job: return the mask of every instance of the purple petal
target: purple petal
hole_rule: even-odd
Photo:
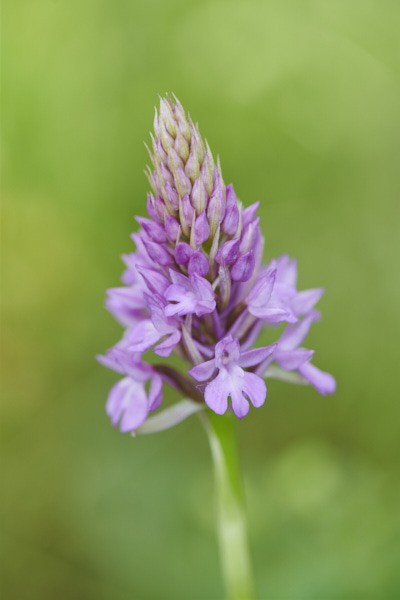
[[[216,364],[218,368],[225,368],[228,363],[232,363],[236,364],[239,360],[240,356],[240,347],[238,338],[234,338],[233,336],[229,334],[217,343],[215,347],[215,352]],[[237,369],[237,374],[242,374],[242,369]]]
[[[167,237],[164,228],[160,223],[141,217],[136,217],[136,221],[140,224],[149,237],[151,237],[154,242],[161,243],[167,241]]]
[[[181,202],[182,206],[182,211],[183,215],[181,215],[181,220],[183,216],[188,226],[191,226],[192,221],[194,213],[194,210],[190,202],[189,196],[186,193],[183,197]]]
[[[320,394],[324,395],[329,394],[333,394],[336,389],[336,383],[335,379],[331,374],[322,371],[310,363],[305,363],[298,369],[299,373],[313,385]]]
[[[105,304],[106,309],[116,318],[116,320],[120,323],[125,327],[130,327],[134,325],[143,315],[142,309],[133,309],[129,307],[123,302],[115,298],[107,298]]]
[[[107,290],[107,295],[109,299],[113,299],[121,301],[127,308],[135,309],[139,309],[144,307],[143,287],[136,284],[135,285],[127,287],[111,288]]]
[[[238,257],[239,251],[240,241],[237,237],[237,239],[230,240],[224,243],[216,255],[216,259],[217,263],[221,264],[223,259],[228,267],[234,263]]]
[[[290,322],[297,322],[297,318],[293,316],[293,315],[289,308],[285,309],[277,307],[257,307],[249,306],[248,309],[251,314],[270,323],[278,323],[283,321]]]
[[[319,318],[319,314],[315,311],[306,317],[296,325],[289,325],[284,332],[281,337],[279,341],[279,349],[286,350],[292,350],[300,346],[306,337],[308,333],[312,323]]]
[[[156,293],[152,295],[146,295],[146,299],[150,312],[153,325],[160,334],[160,336],[172,333],[179,327],[179,323],[176,319],[165,317],[165,308],[167,304],[164,298]]]
[[[179,242],[176,246],[174,252],[174,256],[177,264],[182,265],[186,265],[189,261],[190,258],[194,252],[192,247],[188,243],[184,242]]]
[[[288,255],[284,254],[285,255],[280,256],[276,262],[277,266],[278,273],[278,277],[277,279],[281,282],[283,282],[295,287],[297,282],[297,263],[296,259],[290,259]]]
[[[236,369],[230,371],[230,375],[228,379],[229,385],[229,393],[231,398],[232,404],[232,408],[236,416],[241,419],[248,414],[250,406],[248,401],[243,394],[244,378],[245,373],[238,367],[234,368]]]
[[[208,314],[214,311],[216,306],[216,301],[214,300],[200,300],[196,303],[196,307],[195,307],[193,312],[195,313],[197,317],[200,317],[204,315],[204,314]]]
[[[237,197],[234,191],[233,185],[231,184],[230,184],[226,186],[226,196],[227,206],[229,207],[233,205],[237,205],[238,203]]]
[[[240,367],[245,368],[257,365],[267,358],[273,353],[277,346],[277,343],[269,346],[254,349],[241,353],[238,363]]]
[[[169,214],[167,217],[165,224],[165,231],[166,235],[171,242],[175,243],[178,237],[180,230],[180,226],[176,218]]]
[[[202,363],[188,370],[188,374],[192,376],[195,380],[200,382],[205,381],[211,378],[215,370],[215,359],[213,359]]]
[[[255,264],[254,255],[253,251],[251,250],[238,258],[234,264],[231,270],[231,278],[235,281],[242,281],[244,282],[249,280],[253,272]]]
[[[248,396],[254,407],[259,407],[264,404],[267,392],[267,388],[264,380],[255,374],[249,372],[245,372],[244,377],[243,392]]]
[[[217,224],[221,223],[225,215],[226,209],[226,202],[223,191],[221,186],[218,186],[213,192],[209,200],[207,208],[207,215],[209,222],[214,224],[214,231],[217,225]]]
[[[157,215],[159,218],[160,222],[164,223],[168,213],[165,203],[161,195],[160,194],[155,197],[154,201],[154,205],[155,211]],[[166,187],[169,185],[167,182]]]
[[[147,211],[151,219],[154,221],[162,222],[154,207],[152,198],[151,194],[147,194]]]
[[[306,290],[298,293],[292,301],[291,304],[292,309],[297,316],[301,316],[306,314],[310,312],[318,301],[319,301],[325,290],[322,288],[318,288],[314,289]]]
[[[259,207],[260,202],[258,201],[246,208],[242,213],[242,227],[244,230],[246,226],[254,220],[257,211]]]
[[[202,277],[205,277],[209,271],[209,263],[207,257],[199,251],[194,252],[189,261],[188,268],[188,272],[189,276],[195,273]]]
[[[240,254],[244,254],[254,247],[253,240],[254,236],[256,229],[257,231],[259,220],[259,216],[251,222],[249,224],[242,228],[242,233],[240,239]]]
[[[148,288],[150,292],[163,294],[170,285],[170,281],[159,271],[138,265],[136,268],[145,281]]]
[[[170,269],[169,272],[170,277],[173,284],[177,284],[183,287],[188,291],[193,291],[192,289],[192,285],[188,277],[177,271]]]
[[[177,186],[181,196],[185,195],[190,194],[192,187],[191,183],[189,179],[184,171],[182,167],[180,167],[176,169],[176,171],[175,178]]]
[[[196,300],[193,295],[189,295],[186,289],[182,286],[178,284],[173,284],[168,289],[165,295],[166,300],[178,303],[176,304],[168,304],[165,308],[164,312],[167,317],[175,315],[183,316],[194,312],[196,305]]]
[[[137,356],[129,353],[124,348],[114,347],[110,352],[118,362],[126,375],[133,381],[143,383],[147,381],[151,375],[152,371],[151,366],[137,358]],[[134,335],[136,331],[132,330],[128,335]]]
[[[201,177],[198,177],[195,181],[192,190],[191,195],[192,205],[196,208],[197,212],[201,212],[207,204],[208,198],[206,188],[203,181]]]
[[[162,379],[158,374],[154,374],[152,377],[149,391],[148,400],[149,411],[151,412],[155,410],[161,406],[162,402],[162,393],[163,383]]]
[[[275,359],[278,365],[283,369],[289,371],[298,369],[303,363],[311,359],[314,353],[314,350],[299,349],[294,350],[289,350],[281,351],[277,350],[275,354]]]
[[[167,200],[172,207],[173,209],[177,211],[179,207],[179,196],[176,190],[174,189],[169,181],[167,181],[165,185],[165,192],[167,199]]]
[[[108,398],[106,405],[106,414],[110,417],[112,425],[115,427],[118,423],[120,419],[124,406],[123,402],[128,390],[130,383],[130,378],[124,378],[115,384],[111,389],[109,393]]]
[[[250,293],[247,298],[247,304],[254,309],[261,308],[265,308],[269,301],[274,287],[275,280],[276,274],[276,270],[267,270],[259,277]]]
[[[144,388],[138,385],[130,385],[127,391],[123,401],[126,408],[123,414],[120,424],[120,432],[125,433],[131,431],[137,428],[146,420],[148,413],[148,403],[145,390]]]
[[[108,368],[112,370],[121,374],[125,373],[123,369],[119,363],[116,359],[112,352],[109,352],[105,355],[97,355],[96,358],[99,363]]]
[[[164,341],[159,344],[153,349],[154,353],[162,357],[168,357],[171,353],[174,348],[179,342],[181,338],[181,332],[177,330],[164,340]]]
[[[128,286],[132,285],[138,282],[137,272],[136,267],[139,259],[138,253],[130,253],[128,254],[122,254],[121,257],[123,261],[127,268],[123,273],[121,279],[124,284]]]
[[[133,329],[132,332],[133,339],[135,339],[135,343],[131,344],[128,349],[132,352],[144,352],[147,350],[160,339],[161,335],[159,331],[155,328],[153,322],[149,319],[145,319],[137,324]]]
[[[204,209],[196,219],[194,226],[194,237],[196,245],[199,246],[203,244],[204,242],[208,240],[210,233],[210,227],[207,218],[205,209]]]
[[[169,170],[165,165],[164,162],[160,162],[160,167],[162,178],[165,181],[163,182],[168,182],[172,185],[174,182],[172,175]]]
[[[228,402],[229,388],[226,387],[226,382],[220,372],[217,377],[206,386],[204,395],[206,404],[217,414],[221,415],[225,413],[228,407]]]
[[[231,236],[235,234],[238,228],[239,220],[239,210],[236,204],[232,204],[227,208],[223,222],[221,227],[222,231]]]
[[[202,277],[195,273],[190,276],[190,282],[194,290],[196,290],[200,298],[204,300],[208,300],[213,301],[215,297],[215,294],[211,284],[208,280]]]
[[[148,254],[151,259],[155,262],[162,266],[167,266],[173,264],[173,259],[170,253],[166,249],[165,247],[158,243],[144,240],[144,244],[146,248]]]

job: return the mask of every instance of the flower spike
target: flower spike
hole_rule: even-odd
[[[106,409],[113,425],[119,424],[121,431],[142,432],[165,429],[198,410],[193,406],[208,407],[219,415],[231,409],[239,419],[247,415],[251,406],[260,407],[265,401],[267,390],[264,379],[270,377],[301,383],[311,383],[320,394],[334,393],[336,384],[332,376],[320,370],[311,363],[314,351],[303,348],[302,344],[313,322],[320,318],[314,307],[324,292],[322,288],[297,291],[297,262],[284,255],[266,265],[262,262],[263,242],[257,210],[259,201],[244,209],[231,184],[225,185],[219,160],[215,163],[210,147],[176,97],[166,95],[155,112],[154,129],[148,149],[151,165],[145,172],[152,190],[147,197],[147,217],[136,217],[140,230],[132,235],[137,251],[122,256],[126,267],[122,277],[123,286],[109,289],[106,307],[126,329],[122,339],[99,362],[125,376],[111,389]],[[167,409],[163,417],[151,417],[148,427],[145,422],[149,414],[161,405],[163,384],[172,385],[188,398],[176,411]],[[274,328],[280,322],[286,327],[278,340],[270,346],[259,347],[256,340],[264,328]],[[167,363],[172,352],[189,364],[185,373],[180,373]],[[152,348],[154,354],[164,359],[166,364],[150,364],[142,360],[142,354]]]

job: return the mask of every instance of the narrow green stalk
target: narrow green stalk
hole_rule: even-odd
[[[202,415],[210,444],[214,469],[218,531],[221,560],[227,600],[254,600],[254,590],[251,564],[246,525],[244,502],[235,428],[236,418],[231,414],[219,416],[209,410],[207,415]]]

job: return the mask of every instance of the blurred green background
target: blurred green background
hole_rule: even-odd
[[[1,416],[1,583],[4,599],[40,600],[221,599],[222,591],[214,530],[211,461],[204,433],[196,417],[160,435],[133,439],[112,429],[103,407],[115,375],[95,363],[94,355],[113,345],[122,330],[103,309],[104,289],[118,284],[122,266],[119,255],[134,248],[128,235],[137,227],[133,215],[144,213],[148,183],[142,171],[148,159],[142,140],[147,141],[158,93],[175,92],[221,159],[225,182],[232,182],[244,205],[260,200],[266,259],[286,252],[299,258],[300,288],[323,286],[328,290],[320,305],[324,318],[309,335],[308,346],[316,349],[315,364],[337,376],[336,396],[323,398],[312,389],[270,382],[267,403],[240,423],[239,437],[259,598],[277,600],[382,600],[400,598],[400,475],[398,363],[400,287],[399,280],[400,4],[393,0],[224,1],[136,0],[5,0],[3,7],[3,75],[2,314],[3,374]]]

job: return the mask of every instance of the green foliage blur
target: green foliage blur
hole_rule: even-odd
[[[211,463],[206,437],[196,416],[165,433],[135,439],[113,430],[103,410],[108,391],[117,376],[96,364],[94,356],[116,343],[122,331],[103,307],[105,288],[118,285],[123,267],[119,255],[134,248],[129,236],[137,226],[133,216],[144,213],[148,183],[142,171],[148,159],[143,141],[148,141],[158,93],[174,92],[199,124],[215,155],[219,154],[226,183],[232,182],[245,206],[259,199],[266,259],[286,252],[298,258],[301,288],[324,286],[327,292],[320,304],[324,319],[313,327],[307,346],[316,350],[314,363],[337,376],[338,390],[334,397],[320,397],[314,389],[270,381],[266,406],[251,411],[238,428],[258,592],[261,600],[387,600],[400,598],[399,350],[399,222],[400,90],[399,3],[389,0],[217,0],[213,1],[153,0],[5,0],[3,4],[3,65],[2,322],[3,367],[1,417],[1,589],[4,600],[191,600],[219,600],[223,595],[215,536]]]

